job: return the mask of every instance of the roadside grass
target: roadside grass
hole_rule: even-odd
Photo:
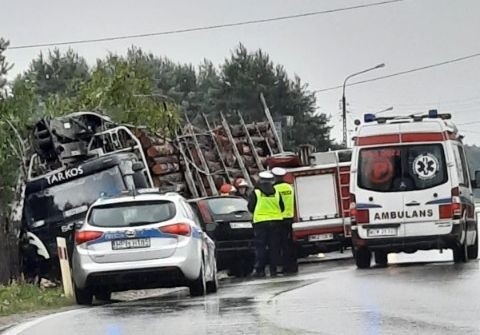
[[[51,288],[42,288],[37,285],[15,282],[7,286],[0,286],[0,316],[5,316],[25,312],[30,312],[50,309],[68,306],[73,304],[73,302],[66,298],[61,287]]]

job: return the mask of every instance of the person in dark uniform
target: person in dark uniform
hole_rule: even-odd
[[[279,264],[279,245],[280,238],[279,234],[275,234],[274,228],[281,224],[283,217],[282,213],[284,209],[284,205],[279,193],[275,189],[273,185],[274,177],[272,173],[265,171],[259,174],[260,179],[254,190],[249,197],[248,204],[249,211],[253,213],[253,223],[255,238],[255,253],[256,259],[254,277],[265,277],[265,269],[268,259],[270,264],[270,276],[277,276],[277,267]]]
[[[295,247],[293,237],[293,231],[292,227],[294,219],[295,210],[294,205],[295,201],[294,188],[284,180],[286,173],[285,169],[276,167],[272,169],[272,172],[275,177],[275,182],[274,187],[278,193],[279,193],[284,204],[284,209],[282,213],[283,217],[283,220],[279,230],[280,240],[280,252],[282,260],[283,272],[285,274],[293,274],[298,272],[298,267]]]

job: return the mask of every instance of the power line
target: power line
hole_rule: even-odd
[[[405,1],[406,0],[389,0],[387,1],[383,1],[358,5],[327,10],[308,12],[292,15],[282,16],[262,19],[242,21],[230,23],[180,29],[158,32],[127,35],[106,37],[93,39],[75,40],[71,41],[55,42],[41,43],[24,45],[12,46],[7,49],[12,50],[45,47],[67,45],[93,43],[104,42],[109,41],[130,39],[166,35],[170,35],[190,32],[211,30],[229,27],[234,27],[257,24],[267,23],[277,21],[295,19],[333,13],[347,11],[364,8],[385,5],[393,3]]]
[[[345,85],[347,86],[352,86],[361,84],[380,80],[394,77],[416,72],[425,70],[458,62],[478,57],[480,56],[480,52],[473,54],[436,63],[399,72],[390,74],[388,75],[380,76],[369,79],[358,81]],[[317,93],[326,92],[343,88],[343,85],[336,86],[322,89],[315,90],[312,92]]]

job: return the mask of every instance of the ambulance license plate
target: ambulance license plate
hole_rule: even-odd
[[[367,230],[367,236],[370,237],[389,236],[397,236],[397,228],[371,228]]]
[[[116,240],[112,241],[112,249],[115,250],[133,249],[142,248],[146,248],[150,247],[151,243],[150,238],[138,238],[140,239]]]
[[[324,234],[311,235],[308,237],[308,241],[311,242],[324,241],[328,240],[332,240],[333,238],[333,234],[331,233],[328,233]]]
[[[231,228],[234,229],[246,229],[253,228],[252,223],[250,222],[231,222],[230,225]]]

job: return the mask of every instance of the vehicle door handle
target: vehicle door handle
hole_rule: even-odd
[[[421,204],[415,201],[412,201],[408,203],[407,202],[406,206],[418,206]]]

